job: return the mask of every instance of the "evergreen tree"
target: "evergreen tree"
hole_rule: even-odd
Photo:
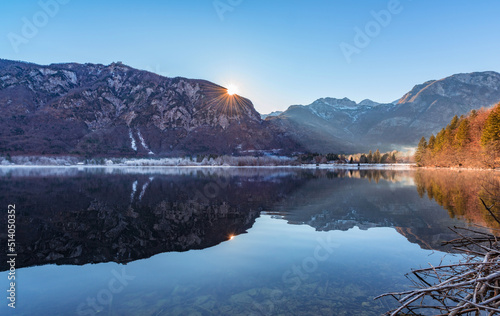
[[[464,118],[460,123],[455,136],[455,147],[459,149],[463,148],[468,144],[470,140],[469,133],[469,122],[467,118]]]
[[[471,119],[475,119],[473,118],[477,117],[477,112],[476,110],[472,110],[470,113],[470,115],[469,115]]]
[[[368,163],[372,163],[373,161],[373,154],[371,150],[370,150],[368,155],[367,158],[368,159]]]
[[[450,131],[454,131],[458,126],[459,124],[459,120],[457,115],[455,115],[452,119],[449,125],[448,126],[450,130]]]
[[[447,147],[452,146],[454,142],[454,135],[459,123],[459,119],[458,119],[457,115],[455,115],[447,126],[445,130],[444,142],[443,143],[441,149],[442,150]]]
[[[380,163],[381,161],[381,154],[378,148],[375,153],[373,155],[373,159],[374,163]]]
[[[339,159],[339,156],[336,154],[330,153],[326,155],[326,159],[329,161],[335,161]]]
[[[364,154],[362,154],[360,158],[360,163],[368,163],[368,159],[366,155]]]
[[[435,164],[439,166],[450,166],[463,163],[468,166],[486,166],[495,168],[500,166],[500,103],[497,106],[490,110],[483,109],[478,111],[472,110],[468,116],[454,116],[448,125],[435,135],[430,136],[428,143],[422,138],[415,153],[415,159],[418,165]]]
[[[492,110],[487,119],[484,126],[482,135],[481,140],[481,146],[486,147],[494,142],[500,142],[500,103]]]
[[[418,145],[415,155],[415,160],[418,166],[422,166],[424,163],[424,159],[427,149],[427,142],[425,138],[426,137],[422,137]]]
[[[445,136],[446,132],[445,129],[442,129],[436,136],[433,151],[434,153],[438,153],[442,150],[444,146],[446,141]]]
[[[381,163],[389,163],[391,159],[389,153],[385,153],[381,158]]]
[[[431,134],[431,135],[428,142],[428,146],[427,146],[430,151],[433,151],[435,144],[436,140],[436,136],[435,138],[434,134]]]
[[[391,161],[392,163],[396,163],[397,161],[396,155],[394,152],[391,157]]]

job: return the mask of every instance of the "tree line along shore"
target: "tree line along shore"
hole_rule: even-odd
[[[472,110],[467,116],[454,117],[449,124],[435,135],[431,134],[428,140],[424,137],[420,140],[415,153],[415,161],[418,166],[481,168],[487,168],[494,169],[500,167],[500,103],[489,109]]]

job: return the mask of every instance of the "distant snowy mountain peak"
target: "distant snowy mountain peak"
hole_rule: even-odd
[[[477,86],[485,86],[485,87],[497,90],[500,89],[500,84],[498,76],[498,73],[490,71],[486,71],[486,72],[464,73],[459,74],[452,76],[454,80],[456,80],[462,83]],[[446,78],[441,80],[446,80]]]
[[[358,104],[350,99],[322,98],[307,106],[292,106],[272,122],[282,129],[286,133],[309,150],[313,152],[329,152],[346,153],[365,152],[379,148],[382,152],[416,146],[420,138],[437,132],[450,121],[453,116],[466,114],[472,110],[490,106],[500,102],[500,74],[492,71],[453,75],[439,80],[431,80],[417,85],[400,99],[389,104],[381,104],[368,99],[362,101]]]
[[[310,106],[317,107],[322,105],[326,105],[338,109],[344,108],[351,109],[356,109],[360,107],[370,107],[379,105],[382,103],[375,102],[369,99],[366,99],[358,103],[348,98],[339,99],[335,98],[321,98],[312,103]]]
[[[376,106],[381,104],[382,103],[375,102],[369,99],[364,99],[366,100],[362,100],[359,104],[361,106],[367,106],[371,107]]]
[[[261,114],[261,119],[264,120],[268,117],[271,117],[278,116],[284,112],[282,111],[275,111],[273,112],[272,112],[268,114]]]
[[[317,100],[310,106],[321,105],[326,105],[338,108],[339,107],[355,107],[357,106],[356,102],[353,101],[347,98],[340,99],[332,98],[322,98]]]

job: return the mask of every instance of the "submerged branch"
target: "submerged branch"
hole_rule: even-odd
[[[482,312],[492,315],[500,313],[500,243],[495,235],[466,228],[456,228],[452,229],[459,237],[446,243],[453,246],[453,248],[464,253],[464,258],[460,263],[443,265],[415,270],[408,276],[417,288],[407,291],[382,294],[374,299],[390,296],[398,301],[399,307],[387,313],[387,315],[400,315],[404,312],[415,315],[417,310],[434,311],[434,314],[449,315],[471,315]],[[471,237],[462,234],[460,230],[475,234]]]

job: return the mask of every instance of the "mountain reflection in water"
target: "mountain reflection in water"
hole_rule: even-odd
[[[290,224],[307,224],[319,231],[347,230],[356,226],[362,229],[377,227],[394,227],[412,243],[418,243],[423,249],[449,250],[440,244],[454,236],[447,227],[468,225],[472,223],[495,226],[490,216],[480,206],[478,196],[487,196],[484,184],[498,182],[498,173],[460,173],[447,171],[331,170],[271,169],[180,169],[58,168],[14,169],[2,168],[0,172],[2,178],[0,203],[4,205],[16,203],[17,209],[17,268],[54,263],[77,265],[110,261],[124,263],[166,252],[208,248],[246,232],[261,213],[284,219]],[[2,231],[2,248],[6,245],[6,234]],[[7,270],[6,262],[1,262],[0,271]],[[5,226],[6,218],[2,218],[0,224]],[[447,209],[448,213],[441,211],[441,206]]]

